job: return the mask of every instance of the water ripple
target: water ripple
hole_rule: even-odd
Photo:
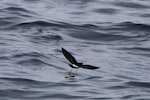
[[[1,14],[0,19],[0,70],[0,100],[51,100],[64,100],[68,99],[81,100],[128,100],[126,99],[135,100],[149,100],[150,87],[149,76],[150,76],[149,69],[150,34],[149,8],[150,8],[148,0],[132,0],[128,1],[110,0],[109,1],[103,0],[26,0],[9,0],[0,0],[0,10]],[[68,62],[63,55],[61,51],[61,47],[66,49],[80,62],[95,66],[100,66],[101,68],[95,71],[91,71],[82,69],[78,70],[78,75],[75,77],[65,78],[66,74],[70,73],[70,67],[68,66]],[[75,74],[75,69],[71,71]]]
[[[122,7],[130,8],[137,9],[149,9],[150,7],[150,6],[146,5],[138,4],[140,3],[127,2],[116,2],[115,5]]]
[[[150,88],[150,82],[140,82],[136,81],[133,81],[125,83],[130,86],[139,87],[140,88],[141,87],[146,88]]]

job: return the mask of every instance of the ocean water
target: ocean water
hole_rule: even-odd
[[[0,0],[0,100],[150,100],[150,19],[150,0]],[[78,61],[95,66],[100,67],[100,68],[96,70],[78,69],[78,75],[73,78],[69,77],[65,78],[69,73],[71,69],[68,65],[68,62],[63,55],[61,51],[61,46],[73,54]],[[71,70],[75,74],[76,70]]]

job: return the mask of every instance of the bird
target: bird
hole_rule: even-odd
[[[79,69],[80,68],[94,70],[100,68],[95,66],[83,64],[81,61],[80,64],[72,54],[71,56],[71,53],[66,50],[67,49],[61,48],[62,52],[65,57],[70,63],[71,64],[67,64],[72,68]],[[77,75],[77,74],[76,73],[76,75]],[[74,76],[73,75],[73,77],[74,77]]]

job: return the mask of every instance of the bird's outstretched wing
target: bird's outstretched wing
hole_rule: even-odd
[[[62,52],[65,57],[73,64],[76,64],[77,66],[78,63],[74,57],[66,50],[63,48],[62,47]]]
[[[80,68],[89,69],[94,69],[92,70],[97,69],[100,67],[97,67],[89,65],[83,65],[79,67],[82,67]]]

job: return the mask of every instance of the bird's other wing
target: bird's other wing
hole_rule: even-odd
[[[97,69],[100,67],[97,67],[89,65],[83,65],[79,67],[86,69],[92,69],[90,70],[94,69],[92,70]]]
[[[63,48],[62,47],[62,52],[65,57],[73,64],[78,64],[78,63],[74,57],[66,50]]]

